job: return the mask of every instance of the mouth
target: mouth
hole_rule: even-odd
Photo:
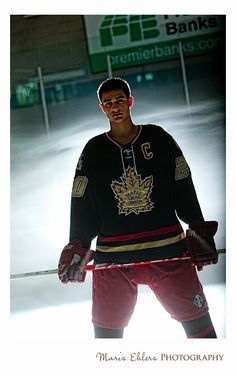
[[[120,112],[118,113],[113,113],[112,116],[113,117],[117,118],[115,117],[121,117],[122,115],[122,113]]]

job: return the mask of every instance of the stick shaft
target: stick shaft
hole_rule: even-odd
[[[138,262],[121,264],[106,264],[108,263],[101,264],[97,264],[87,265],[83,267],[87,271],[94,271],[104,269],[115,269],[119,268],[146,265],[148,265],[156,263],[166,263],[174,261],[189,260],[192,258],[190,256],[186,256],[184,257],[170,258],[151,261]],[[54,274],[58,273],[58,269],[50,269],[52,270],[47,270],[30,272],[13,274],[10,275],[10,279],[24,278],[29,277],[40,276],[45,275]],[[225,254],[225,249],[221,249],[217,250],[218,255],[219,254]]]

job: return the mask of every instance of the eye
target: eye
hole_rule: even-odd
[[[106,102],[103,106],[108,109],[110,108],[112,103],[110,102]]]
[[[117,100],[117,103],[120,104],[124,103],[125,100],[122,98],[121,98]]]

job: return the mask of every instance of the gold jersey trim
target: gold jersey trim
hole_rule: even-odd
[[[161,240],[149,242],[134,244],[130,245],[114,246],[115,247],[107,246],[98,246],[97,245],[96,250],[103,252],[117,252],[134,251],[159,247],[170,245],[180,241],[184,239],[185,238],[185,234],[183,231],[182,233],[176,236]]]

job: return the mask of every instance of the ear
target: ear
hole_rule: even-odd
[[[130,96],[129,100],[128,101],[130,109],[133,105],[134,101],[134,97]]]
[[[99,106],[102,111],[105,112],[105,111],[104,107],[102,103],[99,103]]]

